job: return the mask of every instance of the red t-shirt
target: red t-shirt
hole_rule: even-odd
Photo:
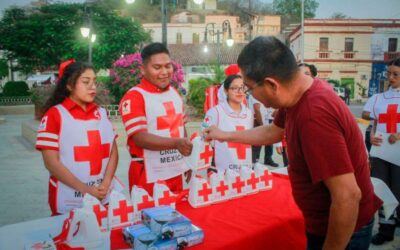
[[[354,173],[359,187],[362,193],[362,198],[360,202],[356,231],[369,222],[377,210],[383,203],[374,193],[370,178],[370,172],[366,150],[361,132],[355,119],[346,105],[334,92],[328,84],[319,79],[315,79],[312,85],[304,94],[294,107],[279,110],[274,121],[275,125],[285,129],[288,147],[289,167],[288,171],[292,186],[294,199],[304,215],[307,231],[317,235],[326,235],[331,201],[329,191],[322,181],[331,177],[348,173]]]
[[[139,157],[143,157],[143,149],[136,145],[132,139],[131,136],[143,131],[147,133],[147,125],[146,110],[144,100],[142,95],[137,91],[128,91],[123,97],[120,102],[120,112],[125,129],[127,133],[127,143],[129,150],[130,154]],[[135,87],[141,88],[151,93],[160,93],[164,91],[162,90],[145,79],[143,78],[140,83]],[[184,120],[186,118],[184,115]]]

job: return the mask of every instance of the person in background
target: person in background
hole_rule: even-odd
[[[381,134],[387,134],[389,144],[400,144],[400,57],[388,63],[387,78],[389,82],[390,88],[386,91],[382,93],[374,95],[368,101],[364,108],[363,117],[368,117],[374,121],[370,134],[370,141],[373,146],[380,147],[383,141]],[[371,176],[378,178],[385,182],[398,201],[400,199],[400,165],[392,162],[383,155],[374,155],[371,159]],[[400,206],[398,206],[394,214],[386,221],[382,210],[380,210],[379,230],[377,234],[373,236],[371,242],[375,245],[381,245],[386,242],[393,240],[396,227],[396,220],[399,219],[400,211]]]
[[[308,76],[312,76],[310,77],[314,78],[316,77],[318,72],[317,71],[317,67],[316,69],[315,65],[303,63],[299,63],[301,64],[298,64],[298,68],[299,67],[301,72]]]
[[[70,60],[60,68],[59,81],[53,94],[45,105],[46,110],[39,126],[35,148],[41,151],[44,163],[50,174],[49,183],[49,203],[52,215],[64,214],[71,210],[82,206],[83,195],[87,193],[101,200],[105,198],[110,188],[118,163],[118,152],[115,140],[116,136],[111,123],[107,116],[106,110],[96,105],[94,101],[96,94],[96,75],[94,69],[88,64]]]
[[[348,84],[347,86],[346,84],[344,93],[345,103],[348,105],[350,105],[350,100],[351,90]]]
[[[225,91],[226,99],[225,101],[220,100],[219,104],[208,111],[203,122],[211,126],[216,126],[226,131],[231,131],[244,130],[253,128],[253,114],[251,111],[243,102],[246,97],[245,91],[246,89],[241,76],[233,74],[227,77],[224,82],[223,85]],[[228,143],[215,141],[214,145],[215,155],[214,159],[216,170],[223,171],[229,169],[238,171],[243,166],[252,167],[252,161],[251,146],[246,144]]]
[[[192,150],[192,144],[186,136],[186,131],[184,125],[184,109],[182,99],[175,88],[170,85],[173,69],[168,49],[162,43],[153,43],[146,46],[141,53],[143,63],[141,69],[143,76],[140,84],[130,89],[123,97],[120,103],[120,111],[127,135],[127,141],[129,152],[132,158],[129,169],[129,185],[130,191],[134,185],[140,186],[153,196],[153,185],[158,180],[164,180],[172,192],[179,192],[183,190],[182,173],[189,179],[191,173],[187,169],[182,157],[190,155]]]
[[[238,58],[238,63],[249,93],[266,106],[279,109],[272,125],[262,126],[250,130],[230,132],[223,131],[214,126],[205,130],[206,140],[216,140],[231,143],[243,143],[255,145],[277,143],[286,134],[290,167],[288,168],[289,178],[292,185],[293,196],[305,219],[307,249],[368,249],[372,231],[374,214],[383,203],[374,193],[371,181],[367,154],[364,145],[362,135],[354,118],[350,111],[327,83],[317,78],[314,79],[303,74],[297,66],[295,58],[290,49],[275,37],[257,37],[245,46]]]

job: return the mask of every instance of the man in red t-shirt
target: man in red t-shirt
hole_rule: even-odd
[[[316,78],[314,79],[300,72],[295,59],[290,49],[274,37],[258,37],[248,44],[239,55],[238,63],[250,94],[266,106],[279,109],[273,124],[239,132],[224,132],[212,127],[206,130],[207,139],[213,139],[258,145],[279,142],[286,134],[290,166],[288,170],[295,201],[304,215],[308,249],[367,249],[370,242],[374,214],[382,203],[374,193],[370,178],[368,159],[361,132],[351,112],[326,83]]]
[[[140,84],[132,88],[125,94],[120,103],[120,111],[127,134],[127,140],[128,148],[132,158],[129,170],[129,186],[131,191],[133,185],[137,185],[143,187],[151,195],[153,195],[153,184],[158,180],[164,180],[169,187],[174,192],[178,192],[183,189],[182,174],[187,170],[183,162],[183,156],[190,155],[192,148],[192,143],[185,136],[183,103],[179,94],[170,84],[173,71],[173,66],[167,48],[160,43],[152,43],[144,48],[141,53],[143,63],[141,67],[143,78]]]

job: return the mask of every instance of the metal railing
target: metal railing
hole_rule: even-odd
[[[115,120],[120,119],[120,117],[119,106],[117,105],[102,105],[103,108],[106,109],[108,116],[111,120]]]
[[[12,97],[0,97],[0,106],[4,106],[19,105],[27,105],[32,104],[32,100],[30,96],[14,96]]]

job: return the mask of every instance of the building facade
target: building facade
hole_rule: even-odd
[[[400,19],[305,19],[304,26],[304,62],[315,65],[318,70],[318,77],[324,79],[331,79],[340,81],[341,85],[349,85],[352,90],[351,97],[357,99],[368,96],[368,89],[373,89],[374,77],[374,70],[382,68],[374,65],[382,65],[387,61],[399,56],[398,40],[400,39]],[[303,50],[301,32],[301,28],[299,25],[289,36],[289,44],[297,60],[300,62]],[[378,86],[377,89],[382,88]]]

